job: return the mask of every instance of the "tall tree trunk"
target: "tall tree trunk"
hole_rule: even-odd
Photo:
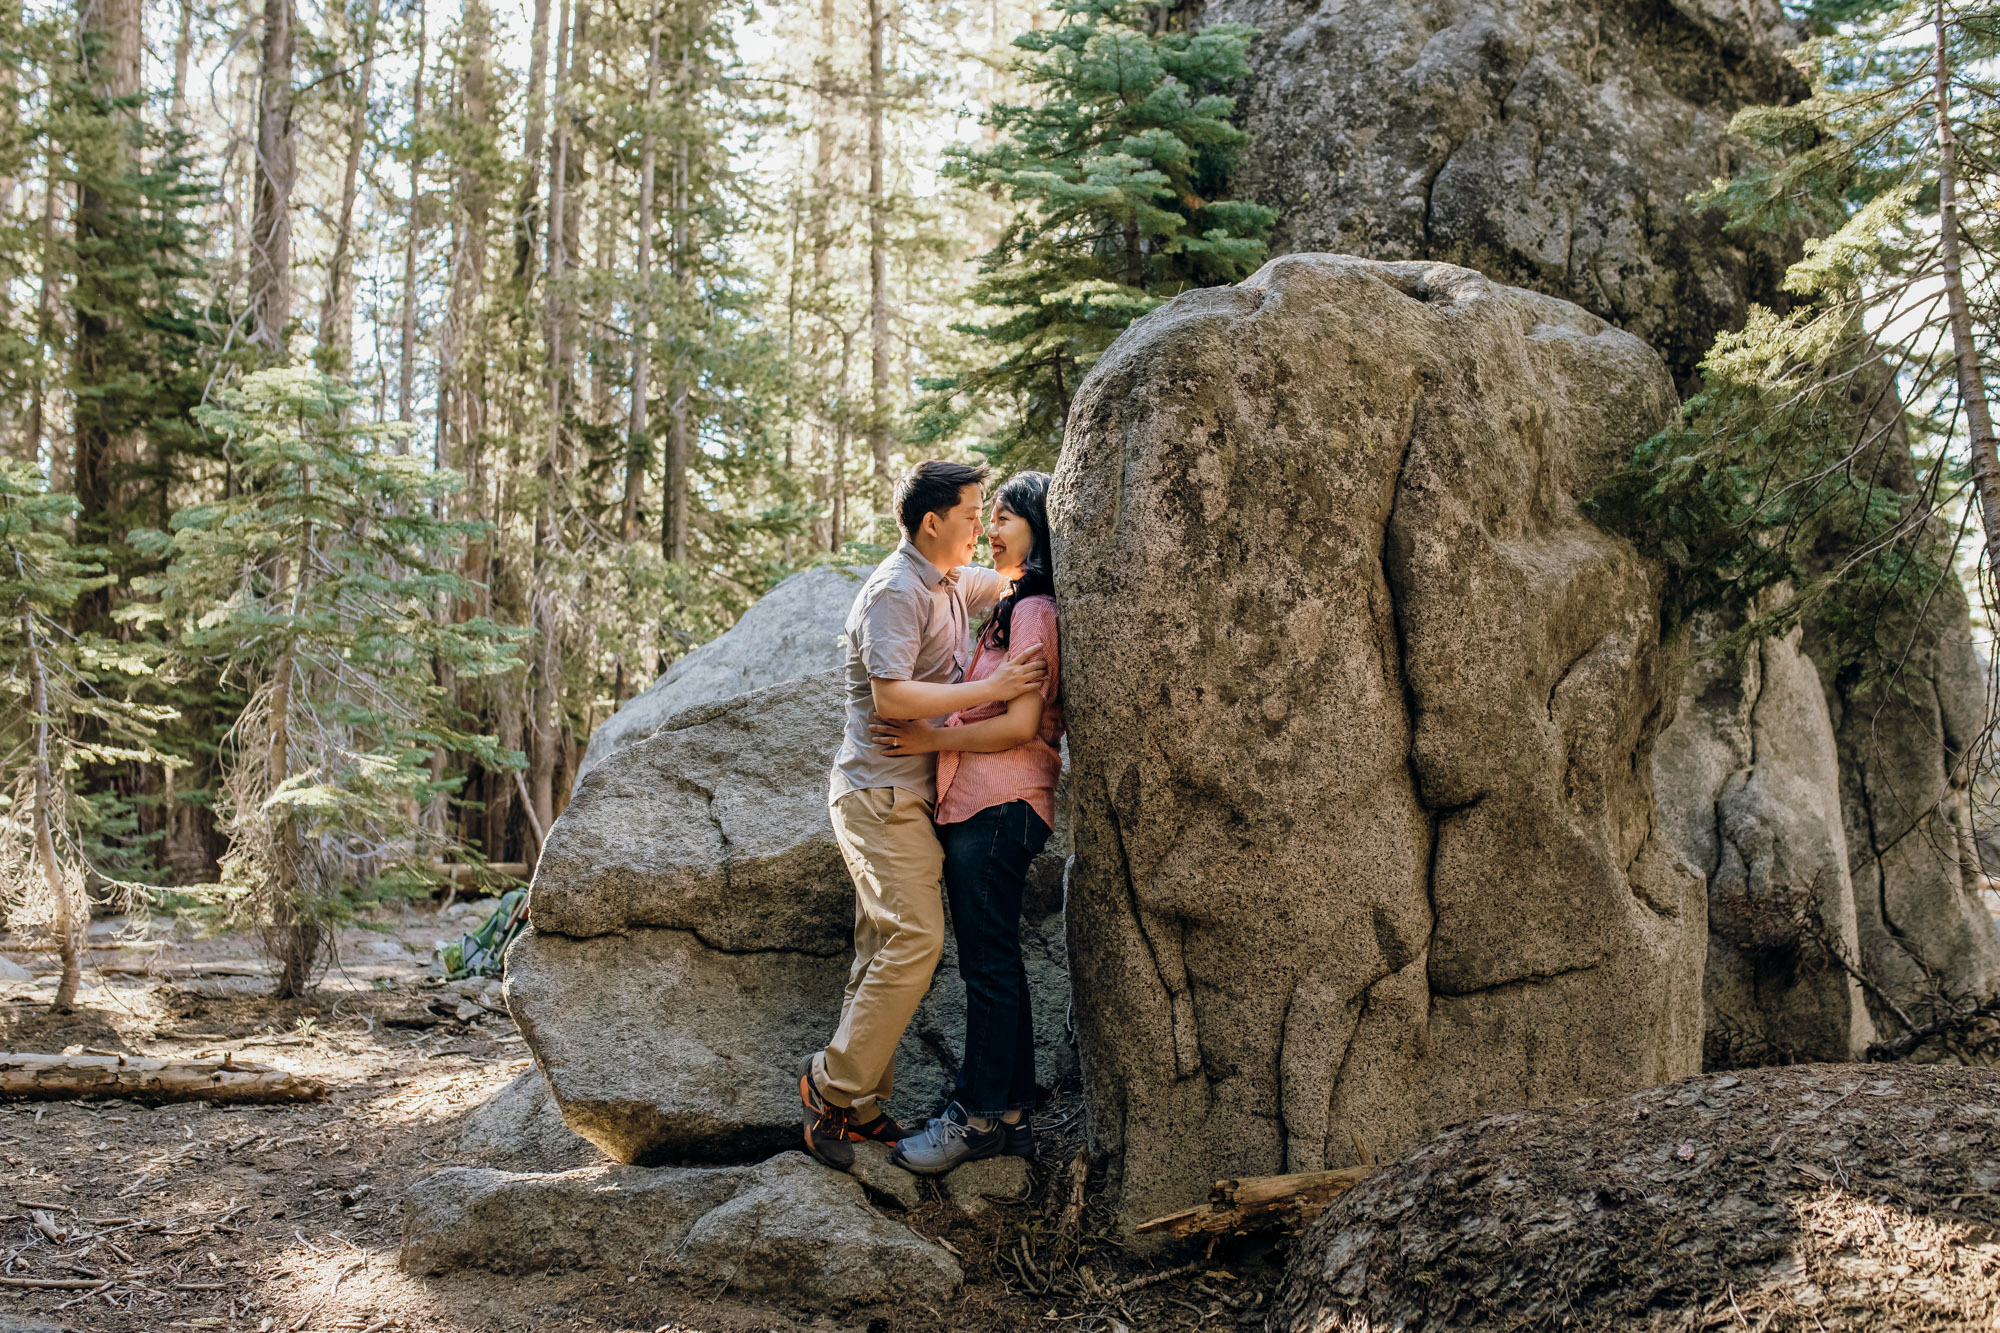
[[[540,206],[541,164],[547,120],[546,86],[548,71],[548,37],[551,0],[535,0],[531,37],[523,152],[524,175],[515,213],[515,280],[525,285],[531,275],[536,231],[536,213]]]
[[[1989,572],[2000,581],[2000,467],[1979,345],[1975,338],[1963,278],[1962,243],[1957,194],[1957,142],[1951,114],[1950,65],[1944,0],[1936,0],[1934,14],[1935,41],[1934,58],[1936,123],[1939,157],[1939,203],[1942,281],[1954,347],[1957,380],[1967,422],[1974,484],[1979,503]]]
[[[186,92],[188,67],[192,49],[192,35],[194,0],[181,0],[178,9],[178,26],[173,50],[174,70],[170,104],[172,123],[176,128],[185,129],[188,121]]]
[[[41,255],[36,314],[36,369],[32,378],[28,422],[27,455],[31,463],[40,464],[46,427],[47,378],[58,362],[55,320],[55,290],[60,278],[55,245],[58,169],[53,151],[44,157],[47,164],[40,232]],[[50,489],[57,492],[67,491],[71,483],[68,455],[51,439],[47,463]]]
[[[870,442],[877,479],[887,483],[890,437],[890,348],[884,128],[885,77],[884,60],[885,27],[884,0],[869,0],[869,184],[868,209],[870,292],[871,396]]]
[[[544,323],[548,365],[548,429],[536,470],[539,483],[535,512],[533,581],[529,592],[531,622],[535,636],[535,655],[529,678],[530,727],[527,783],[531,820],[546,829],[553,821],[553,787],[557,745],[555,706],[559,682],[555,618],[556,591],[550,577],[557,540],[554,511],[568,389],[567,268],[569,233],[572,53],[580,54],[580,38],[586,12],[580,4],[577,11],[578,40],[572,41],[570,0],[561,0],[558,25],[549,186],[547,284],[544,294]]]
[[[361,61],[350,100],[347,147],[335,241],[320,312],[319,337],[322,364],[328,372],[343,379],[351,368],[353,331],[352,222],[358,191],[359,170],[368,131],[367,115],[382,0],[371,0],[361,39]]]
[[[124,315],[104,262],[90,259],[103,247],[117,245],[120,224],[113,200],[98,183],[116,180],[132,168],[134,109],[126,104],[110,112],[111,128],[88,172],[79,161],[74,244],[83,259],[71,289],[74,328],[70,375],[79,389],[97,389],[124,374],[120,346],[134,331],[123,328]],[[98,396],[77,395],[72,437],[73,484],[78,502],[78,531],[87,542],[122,539],[130,501],[130,473],[139,461],[141,436],[118,421]],[[142,36],[142,0],[80,0],[79,11],[85,54],[84,76],[94,94],[108,103],[128,103],[139,95]],[[93,591],[79,602],[79,620],[101,623],[110,613],[113,592],[108,587]]]
[[[427,7],[423,0],[417,0],[418,38],[417,64],[412,80],[409,140],[409,188],[403,273],[403,307],[401,311],[398,419],[406,422],[412,419],[414,386],[418,304],[417,268],[421,229],[420,211],[425,59],[427,52]]]
[[[684,563],[688,554],[688,467],[691,427],[691,376],[684,352],[677,351],[673,359],[673,374],[669,386],[669,427],[664,459],[662,493],[662,556],[670,562]],[[693,315],[689,298],[692,278],[687,250],[687,232],[689,150],[684,130],[677,145],[674,184],[671,268],[675,279],[676,299],[683,334],[676,343],[686,345],[685,327]]]
[[[292,0],[265,0],[263,12],[264,29],[260,65],[254,203],[251,243],[250,292],[253,338],[273,361],[285,356],[285,329],[290,320],[292,299],[290,201],[296,171],[291,128],[293,102],[294,14]]]
[[[635,538],[647,456],[649,452],[648,382],[653,331],[652,256],[652,236],[656,225],[657,135],[654,120],[661,70],[660,11],[655,4],[649,25],[645,111],[647,122],[640,149],[636,285],[638,307],[635,312],[627,457],[621,506],[622,534],[627,542]]]
[[[324,922],[304,880],[307,854],[295,811],[280,805],[271,809],[276,859],[270,888],[271,932],[267,938],[281,965],[273,995],[282,999],[305,994],[326,939]],[[288,642],[274,669],[268,759],[269,792],[276,792],[290,776],[290,713],[297,662],[296,641]],[[302,606],[313,568],[314,526],[310,520],[303,524],[296,548],[279,557],[272,574],[272,587],[282,589],[293,579],[289,600],[293,609]],[[309,475],[301,493],[310,496]]]
[[[54,791],[49,758],[48,694],[46,670],[33,611],[28,609],[21,616],[31,697],[33,749],[33,834],[37,856],[53,902],[58,951],[62,970],[52,1007],[65,1012],[74,1005],[80,978],[80,956],[88,921],[88,905],[79,888],[61,870],[52,840]]]
[[[675,352],[668,390],[670,416],[662,480],[662,557],[680,564],[688,559],[690,528],[689,467],[694,429],[693,393],[694,371],[684,350]],[[685,115],[678,124],[671,204],[673,218],[670,263],[674,279],[679,335],[675,342],[684,349],[689,343],[689,327],[695,317],[694,258],[689,239],[693,202],[691,141],[699,122]],[[703,38],[704,19],[697,5],[685,9],[690,15],[675,34],[680,46],[679,105],[690,109],[698,104],[697,50]]]

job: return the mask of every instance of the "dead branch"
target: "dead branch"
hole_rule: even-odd
[[[1897,1037],[1875,1042],[1866,1049],[1865,1058],[1870,1061],[1891,1061],[1907,1055],[1932,1038],[1960,1033],[1983,1018],[2000,1014],[2000,997],[1991,997],[1964,1009],[1958,1009],[1944,1017],[1911,1028]]]
[[[172,1060],[122,1056],[69,1056],[33,1053],[0,1053],[0,1100],[53,1100],[125,1098],[151,1102],[205,1101],[216,1103],[271,1103],[315,1100],[324,1097],[327,1089],[322,1081],[264,1065],[238,1062],[228,1054],[219,1061]]]
[[[1208,1203],[1150,1220],[1135,1228],[1139,1232],[1165,1231],[1177,1237],[1233,1234],[1303,1225],[1319,1215],[1329,1204],[1376,1168],[1371,1163],[1334,1170],[1217,1181]]]

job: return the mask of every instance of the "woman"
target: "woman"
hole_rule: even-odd
[[[1002,1155],[1031,1156],[1035,1148],[1026,1113],[1036,1101],[1032,1015],[1019,931],[1027,869],[1051,835],[1064,720],[1059,698],[1058,632],[1046,515],[1047,473],[1026,472],[1009,479],[996,494],[988,535],[995,569],[1014,581],[979,636],[967,680],[983,680],[1013,656],[1039,643],[1050,668],[1043,689],[955,714],[941,728],[922,720],[879,723],[874,732],[891,754],[938,753],[936,821],[944,855],[944,876],[967,998],[964,1054],[952,1103],[922,1132],[898,1142],[891,1159],[914,1172],[937,1175],[967,1161]]]

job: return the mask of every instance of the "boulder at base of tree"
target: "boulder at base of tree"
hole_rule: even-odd
[[[1710,1075],[1572,1110],[1532,1110],[1491,1117],[1447,1131],[1370,1177],[1338,1201],[1299,1238],[1268,1327],[1272,1333],[1574,1328],[1626,1333],[1713,1328],[1825,1330],[1829,1333],[1915,1333],[1919,1330],[1991,1330],[2000,1314],[2000,1171],[1991,1148],[2000,1138],[2000,1082],[1990,1070],[1896,1065],[1805,1065]]]

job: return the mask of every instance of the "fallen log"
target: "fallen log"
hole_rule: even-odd
[[[1372,1163],[1332,1170],[1217,1181],[1208,1202],[1139,1224],[1137,1232],[1165,1231],[1177,1237],[1235,1234],[1301,1226],[1313,1220],[1334,1200],[1376,1168]]]
[[[53,1100],[124,1098],[145,1102],[278,1103],[322,1099],[327,1091],[322,1081],[266,1065],[236,1061],[231,1054],[216,1060],[177,1060],[125,1056],[59,1055],[32,1053],[0,1053],[0,1100]]]

